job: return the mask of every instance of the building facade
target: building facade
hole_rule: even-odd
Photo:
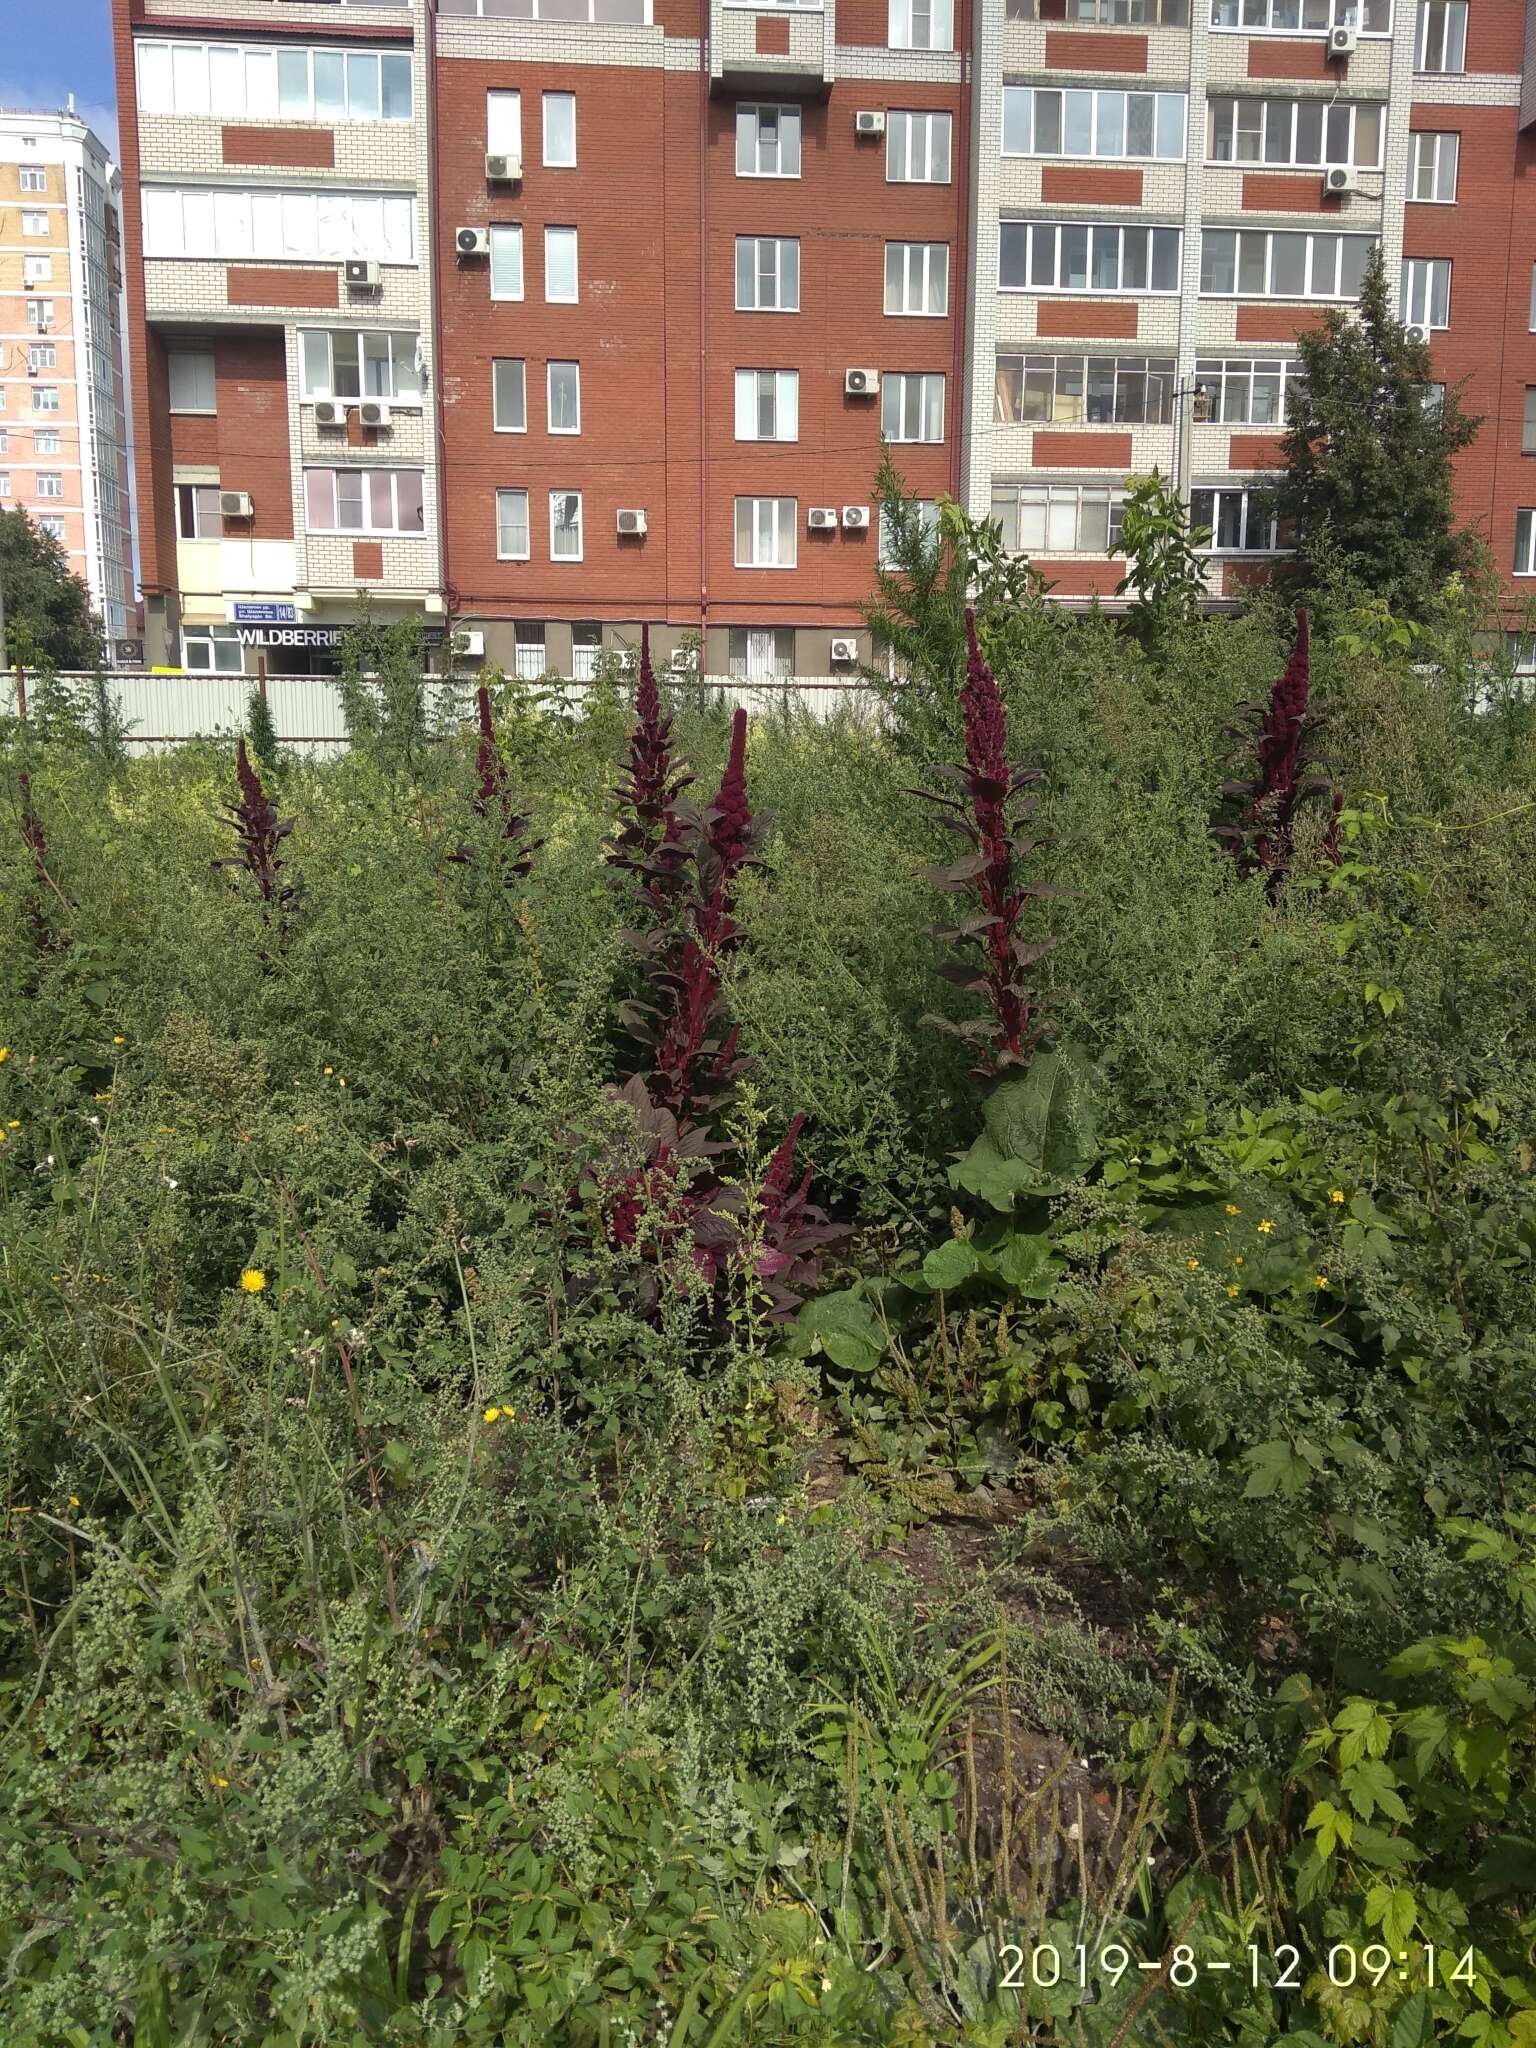
[[[358,601],[455,629],[465,658],[583,677],[651,620],[663,651],[698,634],[709,673],[826,675],[869,651],[858,623],[881,543],[872,486],[883,436],[914,495],[994,517],[1070,602],[1114,592],[1125,477],[1155,466],[1177,477],[1211,536],[1212,595],[1235,598],[1282,546],[1257,489],[1275,464],[1298,332],[1327,305],[1348,303],[1375,240],[1444,373],[1489,420],[1463,465],[1464,512],[1488,533],[1514,601],[1535,567],[1536,293],[1522,235],[1524,12],[1513,0],[428,0],[115,0],[146,624],[152,661],[229,673],[325,666]]]
[[[72,113],[0,113],[0,509],[21,509],[62,544],[70,569],[85,581],[112,652],[121,657],[136,654],[127,424],[119,301],[123,279],[119,233],[120,179],[103,143]]]

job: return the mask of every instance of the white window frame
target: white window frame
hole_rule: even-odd
[[[738,568],[790,571],[797,566],[798,542],[798,500],[791,497],[756,497],[740,496],[733,501],[734,565]],[[743,558],[742,547],[744,518],[747,529],[747,555]]]
[[[60,515],[40,515],[35,519],[34,523],[39,532],[53,538],[62,545],[66,539],[66,528],[64,518]]]
[[[579,303],[579,260],[578,231],[576,227],[565,225],[547,225],[544,229],[544,297],[546,303],[563,304]],[[566,248],[565,237],[569,237],[570,291],[553,291],[555,252]]]
[[[994,484],[990,517],[995,521],[1001,520],[1003,543],[1008,552],[1033,557],[1079,556],[1092,560],[1113,559],[1120,546],[1119,523],[1124,503],[1124,490],[1112,485],[1040,481],[1007,480]],[[1085,508],[1105,510],[1105,546],[1085,544],[1083,529]],[[1056,545],[1050,534],[1052,508],[1070,506],[1072,519],[1071,545]],[[1043,540],[1034,548],[1026,544],[1022,533],[1027,505],[1030,512],[1040,512]],[[998,499],[1010,500],[1014,537],[1011,546],[1007,536],[1008,514],[998,514]]]
[[[531,559],[531,537],[529,491],[523,487],[499,487],[495,495],[495,508],[497,559],[505,561],[526,561]],[[504,501],[521,500],[521,526],[524,544],[521,549],[508,550],[502,545],[508,522],[504,518]]]
[[[881,421],[883,438],[893,443],[942,444],[945,438],[945,378],[943,373],[884,371],[881,380]],[[928,432],[936,396],[937,432]],[[917,432],[906,431],[914,416]]]
[[[888,0],[888,48],[902,50],[948,51],[953,48],[953,0]]]
[[[1062,221],[1004,219],[999,226],[999,292],[1044,295],[1173,297],[1179,294],[1182,260],[1182,229],[1175,226]],[[1010,237],[1024,236],[1024,283],[1002,283],[1003,249]],[[1084,234],[1084,283],[1062,283],[1069,245],[1066,236]],[[1104,247],[1114,249],[1116,282],[1108,285],[1095,279],[1094,264],[1102,237]],[[1152,283],[1154,257],[1172,248],[1172,283]],[[1140,281],[1127,282],[1127,251],[1140,246],[1145,260]],[[1041,281],[1036,275],[1037,239],[1041,256],[1047,246],[1051,249],[1050,282]],[[1157,237],[1174,238],[1158,242]]]
[[[35,477],[35,486],[36,496],[41,499],[63,499],[63,473],[38,471]]]
[[[181,667],[186,673],[239,675],[244,673],[244,648],[239,636],[239,628],[232,626],[208,626],[204,627],[183,627],[181,633]],[[207,651],[208,661],[195,661],[189,657],[194,646]],[[220,654],[233,654],[233,662],[219,659]]]
[[[1127,87],[1061,87],[1046,85],[1004,84],[1002,156],[1006,157],[1145,162],[1185,160],[1188,94]],[[1130,149],[1132,99],[1151,101],[1151,147],[1145,151]],[[1041,147],[1039,141],[1043,103],[1053,102],[1058,148]],[[1087,113],[1087,137],[1087,149],[1069,147],[1069,117],[1078,117]],[[1028,127],[1027,146],[1009,146],[1010,128]],[[1167,126],[1176,113],[1176,135]],[[1165,112],[1165,101],[1174,113]]]
[[[224,120],[263,119],[355,125],[410,123],[415,112],[415,87],[409,51],[376,47],[339,50],[331,45],[211,42],[144,36],[135,38],[136,96],[140,114],[170,116],[211,115]],[[342,57],[342,106],[329,103],[321,110],[316,91],[316,59]],[[405,112],[385,113],[385,63],[391,66],[390,76],[409,83],[411,104]],[[367,62],[372,61],[375,112],[353,111],[354,77],[361,86]],[[284,94],[301,62],[305,71],[303,105],[284,104]],[[357,103],[361,106],[370,98],[364,86]]]
[[[1444,331],[1449,328],[1452,281],[1452,260],[1440,258],[1404,258],[1401,265],[1399,317],[1406,323],[1425,326],[1433,331]]]
[[[1536,576],[1536,508],[1517,507],[1515,557],[1512,573],[1517,577]]]
[[[33,443],[35,456],[57,456],[62,454],[62,435],[58,429],[45,429],[39,428],[34,430]],[[6,441],[6,435],[0,431],[0,452],[4,452]]]
[[[53,279],[52,257],[47,255],[26,255],[23,260],[23,274],[25,283],[51,283]]]
[[[1416,130],[1410,132],[1410,159],[1407,197],[1410,203],[1448,205],[1455,204],[1459,164],[1460,132],[1455,130],[1430,131]]]
[[[354,538],[383,537],[417,539],[425,534],[425,473],[409,465],[394,467],[347,465],[305,464],[303,498],[305,512],[305,530],[307,534]],[[388,526],[373,524],[372,488],[365,483],[362,493],[363,524],[356,526],[339,524],[337,478],[354,474],[366,478],[382,475],[389,476],[392,523]],[[403,474],[415,475],[420,482],[423,508],[422,526],[402,527],[399,523],[399,477]],[[311,476],[328,476],[331,480],[332,523],[312,523],[310,515],[310,481]]]
[[[12,494],[11,478],[9,472],[0,472],[0,499],[9,498]]]
[[[563,91],[544,91],[542,98],[542,163],[545,168],[577,168],[577,130],[576,93]],[[556,136],[552,144],[551,125],[551,112],[557,109],[569,109],[569,155],[559,154],[557,147],[560,138]]]
[[[1378,173],[1383,167],[1386,114],[1384,103],[1375,101],[1306,99],[1280,94],[1260,96],[1214,93],[1207,100],[1206,163],[1242,169],[1324,169],[1338,165]],[[1319,154],[1301,154],[1299,131],[1306,108],[1316,108],[1321,114]],[[1376,115],[1376,150],[1371,156],[1360,154],[1361,111]],[[1238,144],[1249,139],[1240,126],[1243,116],[1257,111],[1256,154],[1244,154]],[[1216,128],[1231,118],[1230,154],[1218,153]],[[1334,146],[1333,131],[1342,118],[1345,134],[1342,153]],[[1286,155],[1270,153],[1280,130],[1285,131]]]
[[[527,433],[527,367],[525,358],[492,358],[492,397],[493,431],[500,433]],[[499,373],[504,370],[511,371],[516,369],[517,407],[502,407],[503,386],[514,381],[509,377],[504,379]],[[515,423],[508,424],[507,414],[515,411],[517,417]]]
[[[1522,446],[1521,451],[1523,455],[1536,455],[1536,384],[1524,386],[1522,429]]]
[[[514,622],[514,672],[521,680],[536,680],[545,673],[548,667],[546,622],[518,620]]]
[[[1279,542],[1279,520],[1272,510],[1268,517],[1267,536],[1260,545],[1248,545],[1246,538],[1255,521],[1262,523],[1262,488],[1236,484],[1199,486],[1191,494],[1191,523],[1193,527],[1208,529],[1209,537],[1199,548],[1199,553],[1231,559],[1247,559],[1257,556],[1277,556],[1295,551]],[[1221,501],[1234,498],[1240,501],[1240,520],[1244,541],[1236,547],[1218,545]],[[1211,499],[1211,517],[1207,519],[1194,509],[1197,502],[1207,496]]]
[[[490,298],[497,302],[521,302],[525,298],[526,284],[524,253],[524,231],[521,223],[494,223],[489,226],[490,258],[489,268]],[[498,288],[498,280],[505,287],[508,283],[508,272],[515,267],[516,276],[515,288]]]
[[[1453,76],[1465,74],[1466,62],[1467,0],[1420,0],[1415,28],[1414,59],[1415,71],[1420,74]],[[1443,60],[1432,65],[1427,61],[1432,53]]]
[[[552,489],[549,493],[549,559],[552,564],[580,563],[584,558],[583,497],[582,492],[565,489]],[[575,509],[574,526],[566,528],[575,532],[575,552],[556,552],[557,512],[569,506],[573,500]]]
[[[738,368],[735,372],[735,440],[740,441],[757,441],[773,443],[793,443],[799,440],[798,370]],[[765,398],[771,409],[773,432],[766,435],[759,431],[761,411]]]
[[[201,542],[223,539],[224,523],[218,508],[220,489],[218,485],[177,484],[173,486],[175,531],[179,542]],[[209,530],[205,531],[204,507],[208,507],[205,521]],[[190,533],[184,529],[188,523],[191,528]]]
[[[1294,356],[1267,355],[1256,357],[1215,357],[1195,359],[1194,383],[1205,387],[1210,403],[1210,423],[1245,427],[1284,428],[1288,419],[1288,399],[1291,389],[1302,384],[1300,359]],[[1267,380],[1272,371],[1278,376],[1278,412],[1269,420],[1254,417],[1254,380],[1262,374]],[[1246,388],[1246,401],[1240,413],[1228,410],[1228,387],[1237,392]]]
[[[884,312],[887,317],[916,318],[944,318],[948,315],[950,251],[948,242],[886,241],[884,258]],[[927,304],[936,271],[941,273],[941,304],[935,309]],[[914,296],[919,300],[914,307],[910,302]]]
[[[877,567],[884,568],[895,566],[894,541],[891,527],[890,506],[882,504],[879,513],[877,541]],[[907,502],[917,508],[925,539],[931,542],[939,527],[939,511],[937,500],[918,499]]]
[[[301,396],[305,402],[333,398],[349,404],[378,399],[403,408],[420,408],[422,401],[420,375],[414,365],[419,336],[411,329],[354,329],[300,328],[297,339]],[[359,391],[342,393],[336,387],[336,341],[342,337],[357,344]],[[388,356],[372,359],[387,369],[388,389],[373,391],[362,388],[367,382],[368,344],[382,340],[388,343]],[[324,375],[317,380],[312,374],[312,356],[324,352]],[[415,381],[415,389],[401,388],[402,367]],[[409,355],[408,365],[401,360]]]
[[[416,201],[413,195],[289,186],[216,187],[145,184],[141,189],[144,255],[147,259],[230,262],[333,263],[361,258],[406,267],[416,263]]]
[[[45,332],[53,327],[55,314],[55,302],[51,299],[40,299],[29,297],[26,304],[28,326],[40,332]]]
[[[521,163],[523,155],[522,141],[521,90],[496,88],[486,91],[486,153],[508,155]]]
[[[1338,0],[1211,0],[1210,26],[1213,32],[1255,35],[1272,35],[1293,39],[1325,35],[1335,26],[1354,26],[1362,39],[1383,39],[1391,35],[1393,5],[1391,0]],[[1373,12],[1384,19],[1384,25],[1364,26],[1364,16]]]
[[[735,241],[735,310],[780,314],[798,314],[800,307],[800,243],[798,237],[736,236]],[[761,300],[760,291],[764,281],[764,265],[761,252],[766,245],[773,250],[771,266],[774,302],[768,305]],[[747,272],[754,296],[746,301],[742,296],[744,270],[743,251],[751,249]],[[786,303],[786,270],[793,271],[793,304]],[[793,250],[792,262],[786,262],[786,250]]]
[[[1378,239],[1372,235],[1345,234],[1332,230],[1302,230],[1257,228],[1229,229],[1204,229],[1200,297],[1242,299],[1273,298],[1292,303],[1355,303],[1357,295],[1337,290],[1314,290],[1315,263],[1324,243],[1336,243],[1335,278],[1343,283],[1345,244],[1353,240],[1370,244]],[[1275,249],[1281,236],[1298,236],[1305,244],[1305,288],[1300,291],[1274,291]],[[1232,290],[1220,290],[1206,285],[1204,278],[1204,256],[1217,236],[1234,235]],[[1243,285],[1242,238],[1253,236],[1265,241],[1263,287]],[[1361,256],[1362,268],[1368,254],[1368,248]]]
[[[546,364],[546,426],[550,436],[572,436],[581,434],[581,393],[580,362],[574,359],[549,359]],[[555,422],[556,409],[555,385],[557,371],[574,371],[575,400],[575,425],[557,426]]]
[[[58,354],[56,342],[33,342],[28,345],[28,362],[29,370],[56,369],[58,365]]]
[[[571,627],[572,643],[571,680],[581,682],[595,681],[603,647],[601,622],[585,621],[573,621]]]
[[[39,385],[35,384],[30,386],[32,400],[31,409],[33,413],[57,413],[60,409],[60,399],[59,388],[55,385]]]
[[[1177,365],[1175,356],[1122,356],[1108,352],[1079,350],[1055,351],[1038,344],[1034,349],[1002,348],[997,351],[994,390],[993,425],[1021,427],[1167,425],[1172,424]],[[1089,414],[1089,390],[1107,363],[1113,371],[1113,395],[1109,419],[1092,419]],[[1015,417],[1005,411],[1001,386],[1003,363],[1015,361],[1019,364],[1019,411]],[[1031,379],[1044,380],[1048,363],[1050,384],[1049,411],[1039,416],[1030,411],[1025,401]],[[1140,377],[1143,400],[1140,419],[1121,414],[1123,396],[1128,413],[1129,379]],[[1155,415],[1147,415],[1145,401],[1149,383],[1156,383],[1162,397]],[[1060,387],[1076,382],[1077,391]]]
[[[953,116],[950,112],[938,110],[889,110],[886,116],[886,182],[893,183],[947,184],[951,182]]]
[[[19,190],[23,193],[45,194],[47,190],[47,174],[45,168],[34,166],[22,166],[19,173]]]
[[[742,178],[793,180],[801,177],[802,147],[802,115],[798,105],[761,102],[740,102],[736,110],[736,176]]]
[[[47,211],[33,210],[22,210],[20,218],[21,232],[24,237],[41,238],[48,236],[50,229],[49,217]]]
[[[216,360],[213,349],[185,349],[173,348],[167,350],[167,365],[169,400],[168,410],[173,414],[214,415],[217,411]],[[178,398],[178,366],[186,367],[194,364],[199,366],[192,378],[198,389],[191,395],[184,388]],[[190,402],[193,395],[200,400],[206,397],[206,402]],[[202,367],[206,365],[206,381]]]

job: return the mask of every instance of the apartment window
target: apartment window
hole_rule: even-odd
[[[572,626],[572,679],[578,681],[590,681],[596,678],[602,648],[602,625],[595,622],[575,622]]]
[[[1010,484],[993,489],[991,519],[1000,525],[1004,548],[1011,553],[1108,555],[1119,545],[1124,494],[1104,487],[1062,484],[1042,485]]]
[[[305,328],[299,335],[303,396],[307,399],[329,398],[348,399],[376,398],[419,403],[421,387],[416,361],[417,339],[415,332],[378,330],[344,331]]]
[[[886,116],[886,177],[888,182],[921,182],[946,183],[950,182],[952,119],[950,113],[891,111]]]
[[[1325,34],[1333,26],[1354,26],[1366,35],[1388,35],[1391,25],[1391,0],[1212,0],[1211,24],[1214,28],[1283,34]]]
[[[545,167],[575,167],[577,162],[576,143],[576,101],[574,93],[553,91],[543,94],[543,163]]]
[[[59,473],[39,472],[36,477],[36,496],[45,499],[61,499],[63,495],[63,476]]]
[[[1097,90],[1005,85],[1003,93],[1003,154],[1115,159],[1183,159],[1186,99],[1184,94],[1112,89]]]
[[[1071,355],[1043,355],[1000,352],[996,361],[994,420],[999,424],[1168,424],[1173,418],[1174,359]]]
[[[1006,18],[1010,21],[1065,21],[1098,25],[1129,26],[1185,26],[1188,20],[1188,0],[1006,0]]]
[[[1455,201],[1459,153],[1459,133],[1452,131],[1440,132],[1415,132],[1409,137],[1411,147],[1408,198],[1413,201],[1451,205]]]
[[[1378,170],[1382,164],[1383,110],[1380,103],[1337,100],[1213,96],[1208,103],[1207,155],[1210,162],[1318,167],[1339,165]]]
[[[34,453],[38,456],[58,456],[62,451],[62,439],[58,430],[38,429],[34,433]],[[4,451],[6,440],[5,434],[0,431],[0,452]]]
[[[573,227],[546,227],[544,231],[545,261],[545,300],[552,303],[575,303],[578,297],[577,265],[577,230]]]
[[[217,410],[216,393],[215,359],[212,351],[173,350],[168,352],[169,410],[174,413],[214,414]]]
[[[944,434],[944,376],[936,373],[887,373],[881,379],[882,413],[882,433],[886,439],[895,442],[941,442]]]
[[[23,211],[21,215],[21,228],[23,236],[34,237],[46,237],[49,232],[49,219],[46,212],[38,211]]]
[[[11,494],[11,480],[8,473],[0,473],[0,498],[8,498]]]
[[[758,440],[792,442],[798,439],[798,371],[738,369],[735,374],[735,439],[745,441]]]
[[[1528,330],[1536,334],[1536,263],[1532,263],[1531,286],[1528,319]],[[3,395],[0,395],[0,402],[3,402]]]
[[[522,162],[521,93],[515,90],[491,90],[487,92],[486,152],[506,155]]]
[[[220,490],[218,486],[178,485],[175,489],[178,539],[186,541],[221,539],[224,530],[220,507]]]
[[[1279,524],[1264,492],[1235,487],[1196,489],[1191,494],[1191,526],[1208,530],[1209,536],[1201,551],[1217,554],[1283,552],[1290,542],[1282,538]]]
[[[1430,381],[1420,387],[1420,402],[1425,413],[1431,417],[1438,419],[1442,412],[1446,387],[1443,381]]]
[[[216,626],[202,629],[185,629],[182,634],[182,667],[189,672],[200,673],[242,674],[244,665],[244,655],[237,627]]]
[[[1210,421],[1223,424],[1283,425],[1288,417],[1288,393],[1301,387],[1301,366],[1295,358],[1237,359],[1197,359],[1195,366],[1195,383],[1205,389],[1210,407]]]
[[[43,515],[36,519],[35,524],[39,533],[62,544],[65,539],[65,522],[63,518],[55,515]]]
[[[413,535],[425,532],[422,470],[308,468],[304,471],[307,529],[311,533]]]
[[[1005,221],[1000,224],[999,288],[1035,292],[1067,292],[1171,294],[1178,292],[1182,232],[1178,228]]]
[[[31,387],[33,413],[59,411],[59,392],[56,386],[35,385]]]
[[[530,558],[529,495],[527,489],[499,489],[496,495],[497,545],[498,558],[504,560],[526,560]],[[543,666],[541,649],[540,671]]]
[[[29,369],[35,371],[41,369],[52,369],[57,367],[57,344],[51,343],[34,343],[29,345],[28,354]]]
[[[881,505],[880,510],[878,537],[878,564],[882,567],[892,567],[896,560],[894,526],[889,505]],[[914,508],[924,540],[931,548],[938,532],[938,506],[935,500],[908,500],[908,505]]]
[[[524,359],[495,359],[493,363],[493,427],[495,431],[521,433],[527,430],[526,387],[526,365]]]
[[[524,296],[523,234],[522,225],[492,225],[489,230],[490,252],[490,295],[493,300],[522,300]]]
[[[794,629],[787,627],[729,628],[727,642],[727,668],[732,677],[754,682],[774,682],[792,678],[794,674]]]
[[[1524,391],[1524,401],[1522,439],[1522,454],[1536,454],[1536,386],[1525,386]]]
[[[1416,34],[1416,70],[1427,73],[1458,74],[1464,72],[1467,11],[1466,0],[1420,0]]]
[[[552,434],[580,434],[580,365],[573,361],[550,361],[547,365],[547,415],[548,431]]]
[[[1202,236],[1201,292],[1211,296],[1271,297],[1285,299],[1356,299],[1373,238],[1362,235],[1206,228]]]
[[[1447,259],[1407,259],[1402,263],[1400,283],[1400,317],[1404,322],[1422,325],[1432,329],[1448,329],[1451,280],[1451,262]]]
[[[736,166],[737,176],[799,178],[801,165],[801,115],[798,106],[738,105],[736,120]]]
[[[776,569],[793,568],[796,563],[797,529],[797,500],[789,497],[738,497],[735,501],[735,566]]]
[[[556,490],[549,493],[550,517],[550,561],[581,561],[583,557],[582,498],[579,492]]]
[[[9,451],[9,445],[8,432],[4,429],[0,429],[0,455],[6,455]]]
[[[536,680],[545,673],[547,666],[544,622],[520,621],[515,624],[515,673],[521,680]]]
[[[46,330],[53,326],[55,314],[55,305],[53,300],[32,297],[27,300],[26,308],[28,325],[35,329]]]
[[[19,188],[22,193],[45,193],[47,188],[47,174],[45,169],[38,167],[23,167],[20,171]]]
[[[173,41],[137,41],[138,108],[148,114],[212,114],[222,117],[348,122],[405,121],[412,117],[412,69],[409,54],[315,48],[189,42]]]
[[[800,301],[799,244],[798,238],[768,237],[737,237],[735,243],[736,265],[736,309],[798,313]]]
[[[885,277],[884,310],[887,315],[934,317],[946,315],[950,249],[946,243],[888,242],[885,246]]]
[[[26,256],[23,260],[23,269],[24,281],[30,283],[47,283],[52,281],[53,272],[51,256]]]
[[[142,196],[145,257],[232,260],[343,261],[356,257],[404,265],[415,261],[415,199],[408,195],[335,191],[144,186]]]
[[[889,0],[888,46],[894,49],[949,50],[952,46],[952,0]]]

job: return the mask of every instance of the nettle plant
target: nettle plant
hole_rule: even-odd
[[[1321,802],[1330,812],[1323,843],[1324,859],[1334,860],[1342,797],[1313,748],[1323,720],[1310,706],[1310,646],[1308,612],[1298,609],[1296,641],[1290,659],[1266,702],[1246,705],[1228,730],[1257,758],[1254,773],[1223,782],[1222,792],[1227,814],[1213,823],[1212,831],[1230,849],[1244,878],[1263,872],[1270,900],[1276,900],[1293,863],[1296,825],[1306,805]]]
[[[236,761],[237,795],[229,811],[220,818],[235,834],[239,851],[212,863],[215,870],[227,868],[241,869],[251,878],[269,923],[275,915],[279,946],[287,945],[288,918],[298,903],[299,888],[283,880],[282,842],[293,832],[295,820],[279,818],[278,809],[250,760],[243,736],[238,743]]]

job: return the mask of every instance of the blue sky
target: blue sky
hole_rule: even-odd
[[[0,107],[39,110],[63,108],[70,92],[76,94],[77,110],[116,150],[115,84],[110,31],[111,0],[0,0],[4,24],[0,32]]]

